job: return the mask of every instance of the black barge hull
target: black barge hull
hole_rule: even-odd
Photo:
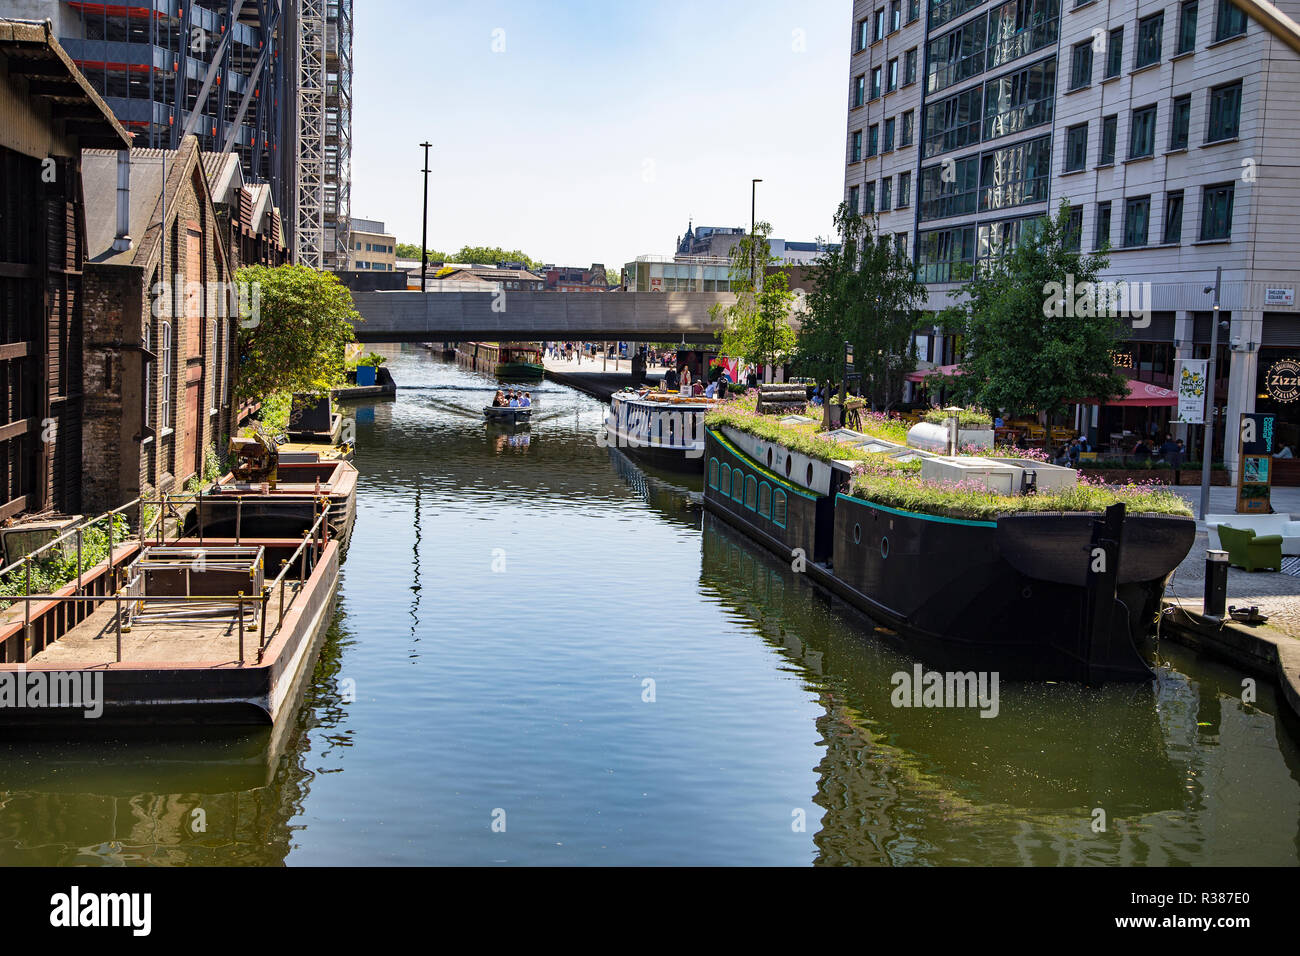
[[[1125,520],[1113,600],[1107,598],[1092,612],[1088,570],[1097,517],[1089,514],[1018,514],[991,521],[960,520],[906,512],[850,497],[841,490],[819,495],[779,477],[710,430],[707,437],[705,507],[787,560],[803,560],[811,577],[897,634],[907,650],[939,669],[996,671],[1005,679],[1091,682],[1148,680],[1153,674],[1139,649],[1154,626],[1167,579],[1190,549],[1196,532],[1193,520],[1175,516],[1131,515]]]

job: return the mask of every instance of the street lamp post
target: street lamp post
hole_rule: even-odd
[[[754,298],[754,306],[756,310],[758,306],[757,299],[758,288],[757,267],[758,256],[756,238],[756,185],[763,180],[756,178],[751,180],[751,248],[750,252],[751,258],[751,287]],[[768,370],[764,369],[766,375]]]
[[[1213,293],[1214,297],[1209,359],[1207,373],[1205,422],[1203,429],[1202,469],[1199,508],[1199,518],[1204,522],[1209,506],[1213,425],[1215,410],[1215,393],[1217,346],[1221,297],[1221,276],[1222,270],[1221,266],[1216,268],[1216,277],[1214,285],[1205,287],[1204,294]]]
[[[432,143],[425,142],[420,144],[424,150],[424,164],[423,173],[424,177],[423,196],[422,239],[421,293],[427,292],[427,226],[428,204],[429,151]]]

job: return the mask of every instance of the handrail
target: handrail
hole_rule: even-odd
[[[233,602],[238,606],[239,640],[239,663],[244,664],[244,624],[247,604],[261,605],[255,622],[259,627],[257,660],[260,664],[268,640],[265,623],[267,607],[272,590],[279,586],[279,612],[272,636],[280,631],[284,617],[287,574],[301,560],[301,580],[306,581],[309,575],[307,548],[312,550],[311,569],[329,542],[329,516],[331,507],[329,495],[277,496],[277,501],[311,501],[319,505],[321,510],[295,550],[282,564],[280,571],[270,586],[263,585],[260,594],[216,595],[157,595],[147,597],[147,601],[160,603]],[[76,588],[79,592],[83,586],[80,562],[80,536],[75,534],[88,524],[116,514],[132,506],[160,505],[158,514],[138,540],[143,543],[148,541],[147,534],[164,516],[164,505],[194,502],[203,496],[199,493],[187,496],[160,496],[155,499],[139,498],[77,526],[1,571],[0,575],[23,565],[27,573],[26,593],[3,597],[7,601],[24,603],[23,629],[25,634],[30,628],[32,602],[101,604],[111,600],[116,604],[115,620],[117,633],[115,659],[120,663],[122,659],[122,603],[146,599],[126,593],[132,582],[128,581],[103,594],[32,594],[30,590],[30,559],[68,537],[78,536],[78,570]],[[113,569],[114,547],[110,522],[109,568]],[[229,545],[213,549],[219,553],[231,551]],[[191,547],[184,550],[201,550]]]

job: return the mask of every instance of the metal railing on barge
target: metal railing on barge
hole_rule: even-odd
[[[191,495],[162,495],[151,498],[141,497],[81,523],[0,570],[0,582],[17,572],[23,576],[23,594],[0,594],[0,602],[24,603],[21,632],[0,637],[0,663],[24,662],[61,638],[109,600],[114,601],[115,663],[123,662],[122,634],[131,630],[131,621],[148,622],[165,620],[180,624],[186,611],[203,608],[211,621],[218,605],[230,609],[230,618],[238,627],[238,664],[245,664],[246,623],[251,609],[257,637],[257,663],[261,662],[267,646],[283,626],[286,607],[291,608],[301,588],[290,588],[287,574],[297,565],[299,582],[307,582],[329,540],[330,499],[325,495],[277,495],[276,502],[311,502],[315,518],[270,585],[263,584],[264,551],[261,547],[256,574],[250,577],[257,594],[240,591],[233,595],[189,594],[190,573],[186,571],[186,595],[145,594],[137,575],[123,576],[118,549],[123,560],[138,554],[127,573],[143,558],[165,559],[166,554],[190,554],[191,570],[207,570],[209,559],[220,563],[231,559],[233,550],[242,550],[242,499],[259,495],[221,495],[224,504],[236,499],[235,549],[223,538],[223,547],[205,547],[202,519],[197,522],[198,547],[176,547],[178,542],[189,539],[182,533],[186,506],[202,507],[202,492]],[[73,586],[73,593],[30,593],[33,562],[69,540],[76,541],[76,576],[58,588]],[[108,529],[108,551],[106,559],[87,569],[82,561],[85,531],[106,520]],[[39,614],[43,623],[48,617],[53,635],[32,653],[33,603],[50,605]],[[129,534],[129,521],[117,540],[118,521],[135,508],[139,536]],[[278,616],[269,636],[266,630],[266,609],[278,589]],[[176,519],[176,538],[168,549],[167,518]],[[20,635],[24,642],[15,659],[8,645]],[[158,605],[177,604],[177,612],[169,617]],[[135,616],[124,614],[123,603],[136,602]],[[0,620],[0,633],[15,625],[17,620]],[[88,586],[99,593],[82,593]],[[154,606],[144,613],[145,602]]]

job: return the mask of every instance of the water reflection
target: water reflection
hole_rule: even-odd
[[[999,716],[982,719],[977,709],[893,707],[891,675],[912,670],[914,662],[856,611],[823,593],[719,520],[705,515],[701,587],[751,622],[757,634],[795,669],[825,710],[816,721],[825,753],[818,765],[817,805],[824,811],[816,837],[818,864],[936,864],[1115,865],[1199,863],[1273,865],[1297,861],[1295,745],[1274,717],[1280,702],[1267,690],[1256,706],[1242,704],[1239,675],[1198,660],[1195,681],[1181,669],[1193,663],[1179,647],[1161,648],[1170,660],[1154,683],[1089,689],[1072,685],[1002,684]]]

